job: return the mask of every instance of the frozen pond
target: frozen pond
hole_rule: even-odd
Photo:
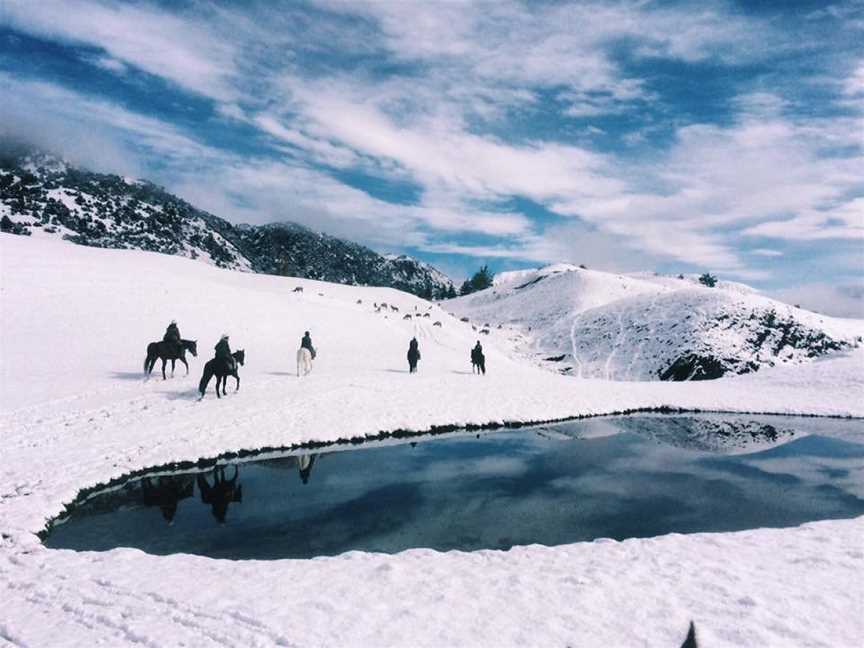
[[[419,547],[447,550],[501,549],[533,543],[553,545],[605,537],[619,539],[666,534],[792,526],[815,520],[864,515],[864,430],[861,421],[755,416],[684,415],[618,417],[479,434],[463,433],[405,441],[332,446],[313,453],[288,453],[261,460],[248,459],[204,471],[173,473],[162,470],[89,495],[73,507],[68,517],[57,520],[45,543],[48,547],[98,551],[133,546],[153,554],[188,553],[235,559],[305,558],[354,550],[392,552]]]

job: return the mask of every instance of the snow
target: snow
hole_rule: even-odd
[[[681,356],[683,351],[732,360],[730,369],[747,370],[784,363],[808,362],[810,349],[784,345],[782,329],[773,330],[761,345],[754,343],[766,327],[765,320],[772,312],[778,322],[795,324],[798,337],[822,334],[847,345],[858,346],[864,333],[864,321],[834,318],[806,311],[763,296],[748,286],[733,282],[719,282],[713,289],[700,285],[696,277],[670,277],[643,273],[620,275],[559,264],[539,269],[501,273],[491,288],[446,302],[446,308],[461,317],[468,317],[473,323],[505,328],[502,336],[514,352],[525,357],[556,362],[553,368],[567,370],[580,377],[614,380],[654,380]]]
[[[477,333],[433,304],[430,318],[401,319],[406,312],[426,312],[430,303],[401,292],[223,270],[185,259],[146,252],[99,249],[4,234],[0,236],[0,410],[3,460],[0,464],[0,581],[3,585],[0,639],[12,645],[421,645],[679,645],[692,618],[704,645],[859,645],[864,638],[863,519],[812,523],[793,529],[693,535],[466,553],[413,550],[390,556],[356,552],[308,561],[235,562],[182,555],[157,558],[129,548],[98,553],[46,550],[34,535],[81,490],[148,466],[251,449],[456,424],[544,420],[662,406],[709,410],[864,416],[864,352],[858,349],[799,365],[779,366],[741,377],[690,383],[589,381],[557,375],[511,357],[495,335],[485,340],[488,376],[471,375],[468,355]],[[160,337],[169,320],[178,319],[184,337],[199,339],[199,357],[191,360],[191,376],[141,381],[145,344]],[[212,390],[199,403],[196,388],[202,366],[223,329],[230,331],[232,347],[247,350],[240,391],[217,401]],[[294,375],[294,353],[304,330],[310,330],[319,354],[311,375],[301,380]],[[423,352],[419,375],[408,376],[404,351],[415,334]],[[400,313],[375,314],[373,302],[398,305]]]

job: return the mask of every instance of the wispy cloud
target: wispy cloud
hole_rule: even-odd
[[[167,5],[148,2],[6,0],[0,20],[11,31],[62,44],[78,60],[117,78],[106,93],[83,91],[71,80],[41,78],[36,67],[19,77],[13,67],[3,67],[3,121],[42,134],[103,163],[138,168],[216,213],[238,220],[297,220],[373,244],[414,247],[431,253],[534,262],[583,259],[587,241],[594,241],[595,262],[677,264],[751,277],[766,276],[769,263],[793,263],[780,244],[861,239],[864,207],[864,60],[854,44],[864,12],[853,2],[840,2],[803,16],[771,11],[742,11],[723,1],[667,3],[639,2],[526,3],[521,1],[424,3],[335,0]],[[141,86],[155,93],[175,92],[168,114],[154,114],[140,98]],[[410,199],[375,190],[378,183],[410,186]]]
[[[218,21],[199,16],[188,16],[170,13],[152,5],[102,2],[94,0],[44,0],[36,3],[26,0],[6,0],[3,9],[3,21],[16,29],[69,42],[86,44],[101,48],[115,61],[119,61],[178,84],[187,89],[225,100],[235,94],[229,78],[235,73],[236,41]]]

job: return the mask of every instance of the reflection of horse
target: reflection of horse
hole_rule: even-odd
[[[309,455],[301,455],[297,457],[297,461],[300,478],[303,484],[307,484],[311,475],[311,471],[318,455],[316,454],[311,454]]]
[[[225,361],[221,358],[213,358],[205,364],[203,374],[199,384],[199,390],[202,399],[205,394],[208,385],[211,378],[215,375],[217,379],[216,384],[216,393],[218,398],[221,398],[220,393],[220,385],[223,396],[226,393],[225,388],[227,384],[227,378],[229,375],[235,377],[236,383],[235,391],[238,391],[240,382],[237,370],[238,365],[242,366],[245,361],[245,350],[238,350],[231,354],[236,363],[233,368],[229,367]]]
[[[145,506],[157,506],[161,509],[163,517],[169,524],[173,524],[173,520],[177,509],[179,500],[193,496],[193,487],[194,481],[190,475],[165,475],[157,477],[155,485],[148,476],[142,479],[142,490],[143,502]]]
[[[162,359],[162,369],[163,379],[166,379],[165,369],[167,360],[171,360],[171,371],[173,376],[175,368],[176,360],[180,360],[186,368],[186,375],[188,375],[189,367],[185,357],[185,351],[190,351],[193,357],[197,357],[197,341],[191,340],[181,340],[179,348],[174,342],[168,342],[162,341],[150,343],[147,347],[147,354],[144,364],[145,375],[149,376],[155,364],[157,358]]]
[[[202,502],[211,506],[213,516],[221,523],[225,522],[228,507],[231,502],[242,502],[242,487],[237,481],[239,474],[239,470],[235,464],[235,474],[230,480],[225,478],[225,466],[215,467],[213,471],[214,485],[210,485],[203,473],[197,474],[197,482]]]
[[[297,352],[296,356],[297,364],[297,373],[298,377],[304,376],[310,373],[312,368],[312,362],[313,356],[309,349],[305,347],[301,347]]]

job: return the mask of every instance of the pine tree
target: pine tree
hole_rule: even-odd
[[[707,272],[699,276],[699,282],[704,285],[708,287],[713,287],[716,285],[717,279],[716,277]]]
[[[484,265],[468,280],[463,283],[459,293],[465,295],[491,287],[493,285],[494,273],[489,272],[488,265]]]

